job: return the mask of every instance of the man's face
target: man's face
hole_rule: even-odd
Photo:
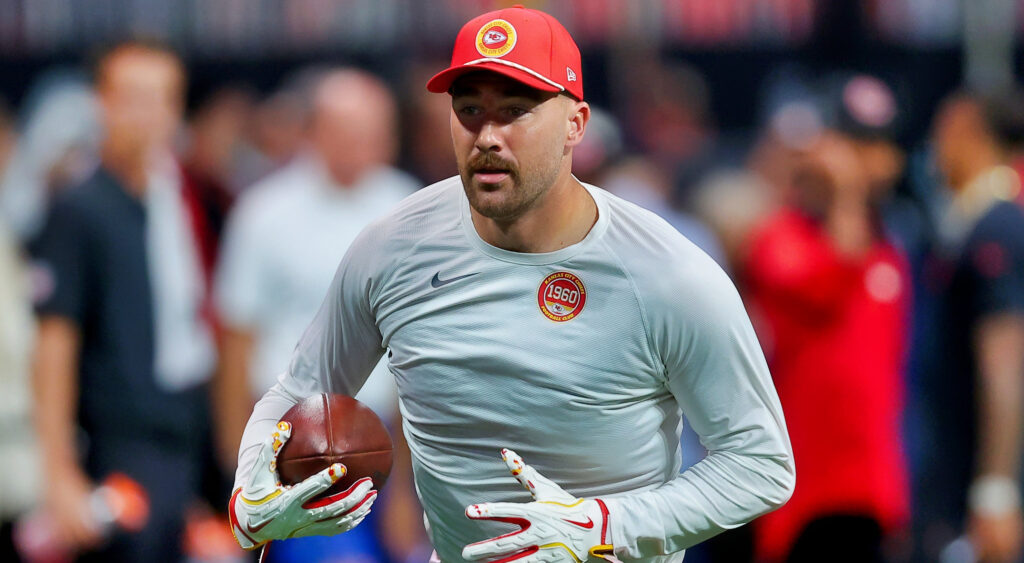
[[[933,125],[932,140],[937,166],[939,170],[953,189],[957,189],[970,179],[967,162],[982,139],[979,133],[981,128],[980,123],[982,119],[978,106],[969,100],[955,98],[944,103],[940,108]]]
[[[856,149],[865,171],[869,183],[870,197],[876,201],[886,196],[894,187],[902,175],[905,165],[905,155],[898,145],[886,139],[867,139],[856,141]]]
[[[460,77],[452,86],[452,111],[450,123],[458,168],[471,206],[483,216],[500,221],[512,221],[531,208],[556,180],[570,149],[567,145],[574,102],[567,97],[534,89],[495,73],[483,71]]]
[[[181,67],[173,57],[163,53],[140,50],[127,50],[113,55],[107,64],[97,88],[103,109],[104,124],[107,135],[107,142],[119,148],[146,151],[168,147],[180,123],[183,97],[183,79]]]
[[[394,150],[394,126],[390,101],[383,98],[382,94],[364,84],[351,80],[338,80],[333,84],[324,85],[315,105],[311,133],[311,140],[335,181],[346,186],[354,185],[364,173],[373,168],[391,162]]]

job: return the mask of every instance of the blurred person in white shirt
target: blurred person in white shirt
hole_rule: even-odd
[[[11,542],[12,521],[31,508],[37,499],[39,490],[38,453],[34,444],[34,434],[31,430],[29,371],[30,356],[35,328],[31,313],[30,294],[27,274],[15,240],[4,220],[0,216],[0,424],[5,430],[0,437],[0,459],[5,460],[0,466],[0,559],[7,561],[18,561]],[[0,173],[4,170],[10,159],[17,137],[11,118],[0,102]]]
[[[673,203],[671,183],[652,162],[642,157],[631,157],[624,160],[608,170],[602,180],[608,191],[655,213],[724,267],[728,265],[720,243],[714,233],[699,219],[678,209]]]
[[[398,138],[396,107],[391,92],[379,79],[365,72],[349,69],[325,70],[313,87],[306,147],[292,162],[244,192],[228,221],[215,287],[217,307],[224,323],[221,380],[217,397],[220,441],[226,466],[232,467],[243,428],[255,402],[287,367],[295,344],[317,312],[341,258],[360,230],[418,188],[413,178],[391,166],[396,157]],[[397,421],[397,395],[392,377],[379,365],[358,397],[386,421]],[[399,477],[409,463],[399,448],[395,466],[396,482],[389,497],[406,507],[398,498],[412,499],[411,476]],[[402,555],[418,541],[416,537],[388,538],[386,543]],[[414,503],[404,518],[421,528],[419,510]],[[407,530],[409,526],[396,525],[392,516],[389,535]],[[275,545],[277,555],[289,548]],[[400,437],[397,427],[393,426],[393,436]]]
[[[0,139],[0,152],[9,151],[8,166],[0,166],[0,215],[13,235],[24,245],[30,242],[41,232],[51,201],[55,194],[88,178],[98,166],[102,129],[93,87],[77,74],[59,71],[50,73],[35,81],[21,107],[21,134],[16,138]]]

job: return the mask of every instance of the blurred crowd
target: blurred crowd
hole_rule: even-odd
[[[363,227],[417,189],[456,174],[448,124],[449,98],[426,93],[424,83],[444,62],[411,64],[396,81],[353,67],[315,66],[297,70],[268,92],[244,83],[224,83],[187,108],[188,69],[174,52],[157,43],[127,42],[103,52],[90,70],[52,73],[38,80],[18,108],[0,103],[0,464],[0,557],[5,561],[243,561],[223,521],[241,432],[253,404],[287,366],[292,348],[316,312],[345,249]],[[784,407],[799,474],[796,494],[783,509],[692,549],[687,561],[1020,561],[1024,539],[1020,494],[1024,407],[1024,101],[1019,92],[950,92],[934,110],[928,136],[909,145],[901,135],[907,101],[881,78],[857,72],[779,73],[764,95],[765,119],[739,138],[718,131],[711,87],[701,72],[677,58],[642,57],[625,66],[613,104],[597,107],[573,162],[575,176],[654,211],[718,261],[737,282],[757,330]],[[402,437],[397,394],[387,370],[379,365],[359,396],[393,429],[396,465],[371,520],[342,537],[282,541],[268,552],[272,561],[423,562],[429,555]],[[687,431],[681,450],[688,465],[704,455],[698,439]]]

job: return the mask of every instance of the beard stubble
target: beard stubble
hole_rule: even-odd
[[[537,170],[527,169],[525,175],[522,169],[492,152],[488,152],[471,159],[459,172],[470,206],[480,214],[495,221],[507,222],[521,216],[532,207],[552,186],[557,175],[557,168],[552,170]],[[499,185],[478,183],[473,179],[474,172],[482,169],[500,169],[508,171],[509,177]]]

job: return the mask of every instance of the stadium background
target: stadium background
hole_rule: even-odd
[[[972,75],[985,87],[1008,80],[1007,72],[1020,71],[1019,44],[1003,46],[1022,27],[1018,1],[966,3],[955,0],[842,0],[830,3],[811,0],[640,0],[570,0],[526,3],[551,12],[570,28],[585,54],[589,98],[603,106],[610,100],[615,54],[641,51],[685,60],[705,72],[713,91],[713,112],[724,130],[750,130],[758,125],[757,96],[766,79],[780,64],[795,63],[817,73],[841,67],[869,70],[893,82],[897,89],[915,94],[904,101],[911,115],[908,139],[921,136],[938,97],[960,84],[965,72],[966,48],[974,49]],[[5,0],[0,6],[0,89],[15,106],[23,99],[35,75],[54,65],[77,64],[91,48],[132,33],[164,39],[186,56],[192,83],[189,96],[193,103],[225,80],[245,81],[267,91],[298,64],[326,60],[363,64],[395,82],[414,61],[447,56],[454,33],[472,15],[507,3],[486,0],[290,1],[246,1],[52,0],[36,1]],[[967,11],[977,11],[980,22],[968,24]]]

